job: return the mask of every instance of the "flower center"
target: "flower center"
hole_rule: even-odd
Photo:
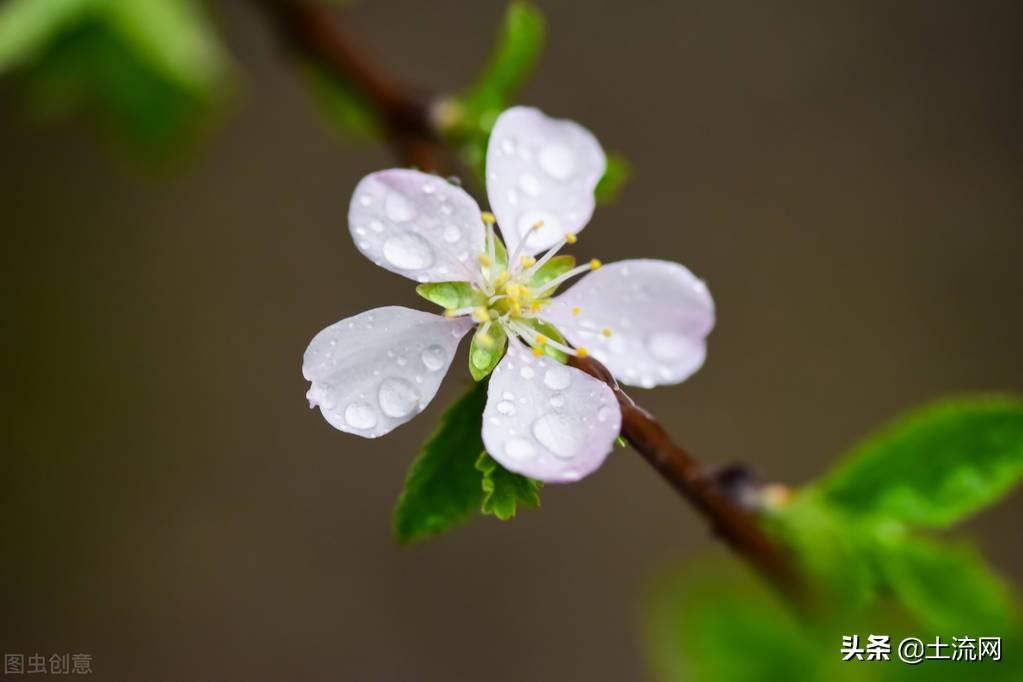
[[[489,332],[494,325],[499,326],[507,336],[519,338],[539,356],[549,347],[566,354],[582,357],[588,355],[586,347],[571,347],[564,342],[557,330],[544,319],[544,309],[551,304],[553,292],[564,282],[574,277],[601,267],[601,262],[596,259],[553,276],[545,267],[566,244],[573,244],[578,240],[574,234],[568,234],[539,258],[522,254],[523,246],[531,235],[543,226],[542,221],[534,224],[510,255],[494,230],[494,215],[483,212],[482,217],[486,227],[486,251],[478,256],[480,280],[475,286],[479,293],[480,305],[472,307],[448,311],[448,316],[470,315],[480,326],[479,337],[484,344],[491,338]],[[610,330],[604,329],[603,334],[610,337]],[[574,309],[572,315],[578,315],[581,311]]]

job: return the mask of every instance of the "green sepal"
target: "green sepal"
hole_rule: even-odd
[[[609,154],[605,171],[594,190],[595,198],[599,204],[606,204],[615,200],[627,181],[631,172],[629,164],[620,154]]]
[[[515,517],[518,505],[535,509],[540,506],[539,490],[542,486],[541,482],[529,478],[506,470],[484,451],[479,457],[475,465],[476,469],[483,474],[482,482],[483,500],[481,507],[482,513],[495,516],[503,522]]]
[[[479,382],[489,375],[503,356],[507,342],[507,338],[504,329],[498,325],[491,325],[487,332],[493,341],[488,347],[480,341],[482,327],[478,328],[472,339],[469,356],[469,370],[475,381]]]
[[[424,443],[420,453],[411,466],[393,516],[393,527],[396,540],[404,544],[436,535],[473,517],[483,502],[480,473],[475,467],[479,451],[484,447],[481,436],[482,414],[487,398],[487,384],[484,382],[473,386],[468,392],[445,411],[436,430]]]
[[[553,257],[537,270],[530,279],[527,285],[530,289],[536,290],[544,284],[560,276],[575,267],[576,263],[575,257],[570,255],[559,255]],[[543,293],[544,297],[550,297],[557,289],[557,287]]]
[[[526,324],[538,333],[543,335],[550,339],[563,345],[567,345],[566,341],[557,328],[548,322],[534,317],[533,319],[523,320]],[[567,363],[567,355],[563,352],[545,344],[543,347],[544,353],[562,363]]]
[[[428,283],[417,285],[416,292],[423,298],[446,309],[454,309],[482,305],[483,298],[480,292],[467,282],[446,282]]]

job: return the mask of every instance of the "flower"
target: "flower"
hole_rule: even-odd
[[[621,411],[608,385],[565,363],[566,356],[593,354],[624,384],[646,387],[681,382],[697,370],[705,359],[705,339],[714,324],[714,305],[705,284],[682,265],[658,260],[628,260],[604,266],[596,259],[576,267],[574,257],[558,254],[587,224],[595,207],[594,190],[606,167],[605,154],[592,134],[574,122],[552,119],[534,108],[516,107],[503,112],[494,125],[486,157],[487,194],[493,213],[485,213],[463,189],[435,175],[397,168],[370,174],[357,185],[349,209],[349,227],[358,249],[379,266],[420,282],[418,293],[445,308],[444,316],[393,306],[368,311],[329,326],[314,337],[304,355],[303,374],[312,384],[306,396],[334,428],[368,438],[384,435],[421,412],[434,397],[463,337],[474,328],[469,367],[477,381],[491,374],[481,437],[489,454],[507,469],[546,482],[575,481],[598,468],[611,450],[621,425]],[[588,273],[564,294],[553,295],[564,282]]]

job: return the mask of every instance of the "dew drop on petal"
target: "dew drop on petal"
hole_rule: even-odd
[[[606,422],[612,417],[613,411],[611,407],[607,405],[603,405],[598,411],[597,414],[597,418],[599,422]]]
[[[542,445],[559,458],[566,459],[576,456],[582,447],[584,440],[583,430],[573,419],[559,414],[551,413],[540,416],[534,423],[532,429],[533,435]]]
[[[383,232],[385,228],[384,227],[383,223],[378,220],[372,220],[369,225],[370,229],[378,233]]]
[[[373,409],[367,404],[363,402],[355,402],[348,405],[345,411],[344,416],[345,422],[353,428],[362,430],[371,428],[375,426],[377,422],[377,418]]]
[[[515,151],[515,144],[512,139],[508,138],[504,138],[500,143],[500,148],[503,153],[507,155],[512,155]]]
[[[550,402],[551,406],[557,409],[563,407],[565,403],[564,395],[560,394],[556,394],[550,398]]]
[[[571,382],[571,370],[563,366],[560,365],[549,368],[544,375],[544,383],[549,389],[560,391],[568,387]]]
[[[442,231],[442,236],[445,241],[449,243],[455,243],[459,241],[461,234],[458,228],[453,225],[449,225]]]
[[[534,375],[534,371],[531,367],[523,366],[520,371],[520,375],[525,379],[531,379]]]
[[[360,197],[359,201],[362,206],[369,206],[373,200],[371,196],[365,194]]]
[[[497,404],[496,409],[500,414],[507,416],[513,416],[516,412],[515,406],[512,402],[508,401],[502,401]]]
[[[392,192],[388,194],[385,200],[385,213],[390,220],[397,222],[405,222],[410,220],[416,216],[416,209],[410,201],[400,194]]]
[[[447,354],[444,348],[438,345],[432,345],[423,350],[421,354],[421,359],[423,364],[428,370],[433,371],[439,370],[443,367]]]
[[[401,418],[410,414],[420,402],[420,397],[416,388],[409,382],[403,379],[391,377],[386,379],[381,383],[378,393],[378,399],[382,412],[386,415],[393,418]]]
[[[528,173],[525,173],[519,177],[518,187],[527,195],[534,197],[538,196],[541,192],[541,185],[535,176]]]
[[[527,439],[516,437],[508,440],[505,444],[504,448],[505,454],[513,459],[520,460],[524,460],[534,456],[536,451],[534,445]]]
[[[572,176],[576,167],[575,158],[571,150],[564,145],[556,144],[545,147],[541,150],[538,161],[541,167],[548,175],[559,180],[565,180]]]
[[[430,266],[433,261],[433,252],[428,243],[421,237],[415,234],[407,232],[393,236],[386,240],[383,246],[383,255],[391,265],[400,269],[411,270],[422,269]]]

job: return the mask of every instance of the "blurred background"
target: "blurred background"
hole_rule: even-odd
[[[546,487],[541,511],[524,511],[511,523],[483,517],[435,541],[399,548],[391,537],[391,511],[417,447],[469,379],[461,359],[424,415],[382,440],[366,441],[334,431],[306,404],[300,357],[314,333],[338,319],[387,303],[426,308],[409,281],[378,269],[355,251],[344,224],[350,192],[361,176],[396,163],[383,146],[340,140],[325,126],[287,54],[260,13],[246,3],[217,3],[212,9],[239,78],[229,105],[186,159],[156,168],[131,157],[79,118],[39,127],[27,115],[17,81],[0,80],[0,204],[3,208],[3,456],[0,462],[0,648],[5,652],[91,652],[96,678],[116,680],[635,680],[647,677],[639,624],[645,585],[666,564],[721,551],[692,510],[631,450],[617,449],[605,467],[580,485]],[[1018,2],[868,2],[546,3],[549,40],[541,65],[518,100],[583,123],[631,163],[633,174],[616,203],[600,208],[575,253],[607,260],[651,256],[682,262],[707,281],[719,311],[705,369],[680,387],[632,392],[679,440],[712,465],[746,462],[765,479],[797,484],[819,474],[848,446],[901,408],[962,390],[1023,390],[1020,311],[1023,207]],[[430,91],[453,92],[472,80],[503,12],[503,2],[367,0],[339,10],[357,40],[386,70]],[[967,528],[1006,577],[1023,581],[1019,495]]]

